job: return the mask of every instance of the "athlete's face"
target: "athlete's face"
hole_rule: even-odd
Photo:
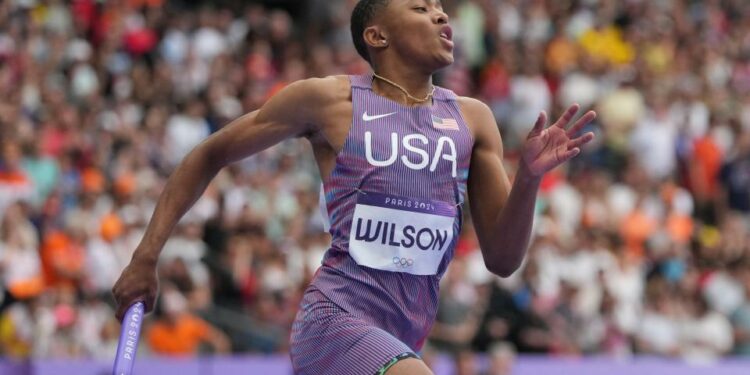
[[[436,70],[449,65],[453,62],[453,32],[449,24],[449,18],[443,10],[439,0],[392,0],[384,11],[382,18],[388,38],[389,47],[397,50],[401,56],[407,57],[412,61]]]

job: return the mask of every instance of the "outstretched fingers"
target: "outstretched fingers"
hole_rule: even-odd
[[[578,155],[581,151],[580,148],[576,147],[571,149],[570,149],[565,152],[560,159],[560,164],[564,163]]]
[[[577,103],[570,106],[557,121],[554,125],[561,128],[566,128],[568,124],[579,110],[580,107]]]
[[[541,111],[538,117],[536,122],[533,127],[531,133],[530,131],[530,135],[534,135],[539,133],[543,131],[547,122],[547,115],[545,111]]]
[[[574,148],[579,148],[594,139],[594,133],[590,132],[588,132],[583,135],[577,138],[570,140],[567,145],[567,149],[570,150]]]
[[[589,111],[577,120],[575,124],[566,131],[566,134],[571,138],[581,130],[585,126],[596,118],[596,112],[592,111]]]

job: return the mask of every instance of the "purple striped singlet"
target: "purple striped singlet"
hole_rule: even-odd
[[[452,257],[461,226],[461,216],[473,143],[473,138],[464,120],[454,93],[444,88],[436,88],[431,106],[407,107],[374,93],[371,75],[350,76],[353,112],[351,127],[343,148],[337,156],[335,166],[324,186],[326,210],[330,221],[332,244],[304,297],[292,329],[291,359],[297,374],[322,374],[371,375],[391,359],[402,353],[419,351],[437,314],[439,281]]]

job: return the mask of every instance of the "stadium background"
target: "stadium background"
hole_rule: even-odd
[[[555,114],[573,101],[600,113],[591,129],[599,137],[578,158],[545,177],[538,200],[534,240],[522,269],[506,280],[486,272],[469,221],[461,238],[457,256],[443,281],[439,315],[424,353],[426,361],[459,374],[505,374],[503,367],[522,366],[532,353],[563,359],[594,356],[619,363],[631,358],[654,357],[706,364],[728,356],[750,356],[750,2],[739,0],[680,1],[676,0],[445,0],[457,40],[456,63],[436,76],[436,82],[462,95],[478,97],[491,107],[503,133],[508,171],[513,175],[519,145],[541,109]],[[109,291],[133,252],[168,174],[194,145],[235,117],[255,109],[284,85],[304,77],[363,73],[369,68],[354,51],[347,22],[355,0],[208,2],[149,0],[7,0],[0,2],[0,305],[0,354],[10,363],[112,361],[119,331]],[[319,177],[308,145],[294,139],[224,170],[180,224],[164,250],[159,267],[161,291],[159,306],[144,329],[139,358],[274,355],[284,359],[292,320],[301,294],[329,244],[318,211]]]

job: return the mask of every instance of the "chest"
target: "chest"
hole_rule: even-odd
[[[473,139],[469,126],[463,119],[457,106],[446,104],[429,107],[406,108],[380,103],[376,105],[349,102],[332,110],[320,132],[310,139],[312,143],[314,152],[323,176],[329,175],[340,156],[355,158],[365,163],[368,169],[393,168],[430,173],[447,173],[455,178],[461,174],[461,166],[468,163],[473,145]]]

